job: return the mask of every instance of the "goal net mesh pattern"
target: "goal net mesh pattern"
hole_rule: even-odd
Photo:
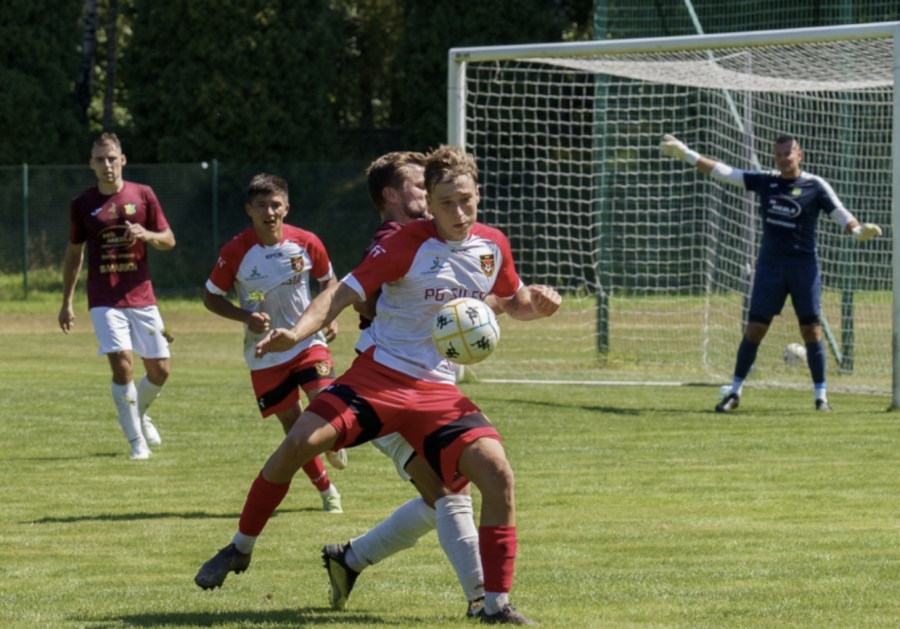
[[[720,184],[687,165],[661,156],[657,146],[663,134],[672,133],[696,151],[739,168],[772,170],[772,141],[782,133],[798,137],[805,154],[802,168],[829,181],[846,206],[862,222],[875,222],[885,229],[884,237],[859,245],[827,215],[820,216],[818,231],[830,390],[891,390],[891,235],[892,41],[876,40],[606,56],[469,62],[466,71],[466,145],[479,164],[482,189],[481,220],[503,229],[510,239],[524,281],[552,285],[566,295],[562,311],[552,319],[524,324],[502,317],[503,338],[495,355],[476,370],[480,377],[552,380],[626,380],[729,382],[744,324],[761,230],[757,198],[741,188]],[[785,365],[782,354],[786,344],[801,341],[790,299],[773,323],[747,384],[809,387],[808,368]]]

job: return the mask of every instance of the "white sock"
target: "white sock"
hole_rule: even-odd
[[[741,378],[733,377],[732,389],[732,393],[736,394],[736,395],[740,396],[742,392],[742,385],[744,380]]]
[[[814,385],[814,401],[818,400],[822,400],[827,402],[827,391],[826,386],[823,382],[822,384]]]
[[[473,519],[472,500],[470,496],[455,494],[436,500],[436,525],[438,538],[445,553],[453,566],[459,581],[469,601],[484,595],[483,573],[480,554],[478,532]]]
[[[158,386],[150,382],[145,374],[137,388],[137,407],[138,415],[142,420],[150,406],[157,398],[162,390],[162,386]]]
[[[361,536],[351,540],[351,550],[346,557],[348,566],[360,573],[368,565],[373,565],[400,551],[414,546],[422,536],[435,528],[435,511],[428,507],[422,498],[418,497],[405,503],[399,507],[387,518]]]
[[[324,497],[330,495],[339,495],[339,493],[335,486],[333,482],[330,482],[329,487],[325,490],[319,492],[320,496]]]
[[[239,551],[245,554],[249,554],[252,553],[257,537],[244,535],[238,531],[233,538],[232,542]]]
[[[119,385],[112,381],[111,388],[112,394],[118,413],[118,420],[126,437],[130,443],[134,443],[138,439],[142,441],[144,440],[141,430],[141,426],[140,417],[137,412],[137,391],[132,381],[125,385]]]
[[[508,593],[504,593],[486,592],[485,595],[484,606],[486,614],[494,614],[500,611],[500,609],[509,603]]]

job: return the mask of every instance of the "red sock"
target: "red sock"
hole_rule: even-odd
[[[484,588],[485,592],[508,593],[512,587],[515,559],[517,548],[516,526],[484,526],[479,528],[479,544],[484,576]]]
[[[330,485],[330,481],[323,463],[321,457],[317,456],[312,460],[301,467],[312,483],[320,492],[328,489]]]
[[[242,534],[254,537],[259,535],[268,521],[287,493],[290,487],[290,482],[282,484],[277,484],[267,481],[261,472],[254,481],[249,492],[239,520],[239,530]]]

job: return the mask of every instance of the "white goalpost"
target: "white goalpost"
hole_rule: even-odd
[[[900,179],[900,104],[892,96],[900,74],[900,22],[859,25],[676,37],[450,49],[448,79],[448,143],[463,146],[475,156],[480,170],[482,220],[503,229],[512,242],[520,274],[526,282],[551,284],[566,296],[560,314],[539,324],[501,320],[503,339],[493,357],[477,369],[481,378],[535,381],[709,383],[729,382],[745,319],[760,231],[756,198],[738,188],[725,186],[658,152],[661,135],[672,133],[699,152],[743,169],[772,169],[771,146],[778,135],[795,135],[805,151],[803,169],[826,178],[858,220],[882,225],[885,236],[862,245],[847,237],[829,217],[820,218],[818,232],[823,279],[823,318],[829,352],[828,389],[892,393],[894,407],[900,407],[900,273],[897,268]],[[790,302],[763,343],[748,385],[809,386],[808,370],[783,360],[782,350],[800,337]]]

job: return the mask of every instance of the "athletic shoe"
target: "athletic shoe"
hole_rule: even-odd
[[[350,544],[330,544],[323,547],[322,554],[324,566],[328,573],[331,587],[330,603],[333,609],[340,610],[344,608],[360,573],[350,568],[346,563],[345,557]]]
[[[716,405],[715,410],[717,412],[724,413],[731,412],[739,406],[740,396],[737,394],[732,392],[727,395],[720,403]]]
[[[131,454],[130,456],[131,460],[145,460],[150,458],[151,452],[143,438],[136,438],[131,444]]]
[[[329,450],[325,452],[326,458],[331,465],[331,466],[338,470],[343,470],[347,465],[348,459],[347,454],[345,449],[341,449],[336,452]]]
[[[142,419],[142,431],[148,445],[153,446],[157,446],[161,445],[161,438],[156,428],[153,424],[151,418],[145,414]]]
[[[514,607],[510,604],[506,604],[496,613],[488,615],[483,607],[480,613],[479,617],[482,623],[491,624],[507,624],[534,625],[538,624],[516,611]]]
[[[340,493],[331,493],[322,495],[323,506],[323,510],[329,513],[338,514],[344,513],[343,512]]]
[[[829,412],[832,410],[829,405],[827,401],[823,399],[817,399],[815,402],[815,407],[817,411]]]
[[[466,618],[474,618],[479,616],[484,605],[484,596],[480,596],[468,602],[468,606],[466,614]]]
[[[239,551],[233,543],[223,548],[212,558],[204,563],[195,577],[195,584],[204,589],[210,589],[222,586],[228,573],[233,571],[237,575],[247,570],[251,560],[251,553],[246,554]]]

